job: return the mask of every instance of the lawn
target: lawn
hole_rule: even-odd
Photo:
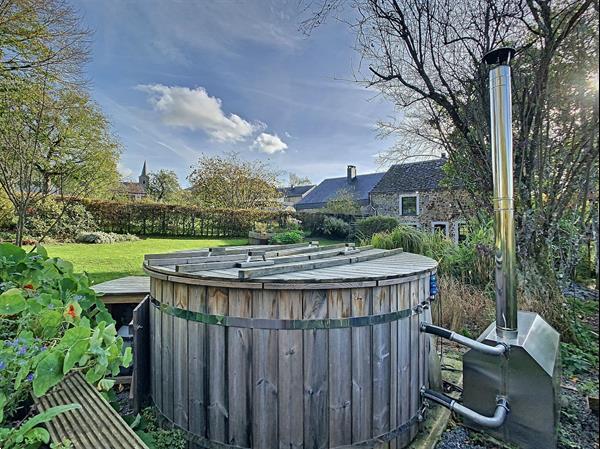
[[[151,253],[166,253],[174,251],[207,247],[235,245],[246,245],[248,240],[244,238],[222,239],[157,238],[148,238],[138,241],[109,244],[82,244],[70,243],[45,245],[50,257],[60,257],[73,263],[76,270],[87,272],[91,280],[96,283],[131,275],[140,275],[144,274],[142,270],[143,255]],[[339,241],[326,239],[318,239],[321,245],[339,243]]]
[[[151,253],[164,253],[173,251],[208,247],[247,244],[247,239],[242,238],[232,239],[196,239],[174,238],[148,238],[143,240],[110,244],[82,244],[70,243],[45,245],[50,257],[59,257],[72,262],[77,271],[86,271],[93,282],[97,283],[129,275],[143,275],[142,264],[144,255]]]

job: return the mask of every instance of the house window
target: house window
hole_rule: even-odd
[[[468,235],[468,225],[465,223],[457,223],[456,226],[456,243],[460,243],[466,240]]]
[[[418,195],[400,195],[400,216],[415,216],[419,215],[419,202]]]
[[[444,236],[448,237],[449,233],[449,226],[448,222],[432,222],[432,230],[434,233],[439,232],[443,234]]]

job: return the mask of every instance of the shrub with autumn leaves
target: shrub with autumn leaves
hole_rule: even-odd
[[[0,422],[23,418],[30,394],[40,397],[72,371],[82,371],[87,380],[101,390],[109,390],[115,382],[104,377],[117,375],[121,366],[128,366],[132,359],[130,347],[123,351],[123,341],[117,334],[114,321],[90,285],[86,275],[74,273],[72,264],[59,258],[49,258],[43,247],[38,246],[31,253],[11,244],[0,244],[0,370]]]

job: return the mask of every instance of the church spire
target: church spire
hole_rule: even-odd
[[[145,191],[148,185],[149,179],[148,175],[147,174],[147,168],[146,161],[144,161],[144,162],[141,174],[138,179],[139,183],[142,187],[144,191]]]

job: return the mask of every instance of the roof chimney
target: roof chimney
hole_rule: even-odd
[[[347,168],[347,179],[348,183],[350,183],[356,179],[357,173],[356,166],[352,165],[348,165]]]

